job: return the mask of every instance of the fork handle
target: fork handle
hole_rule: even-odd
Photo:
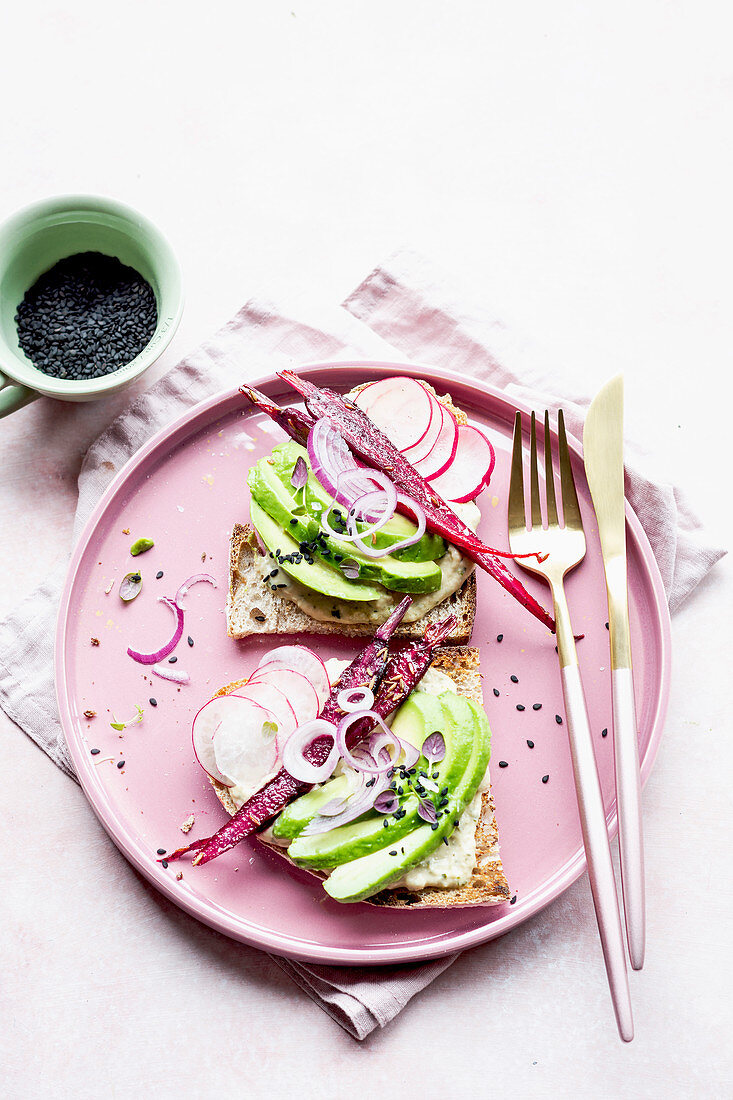
[[[612,688],[615,766],[619,830],[619,845],[622,887],[629,954],[633,970],[640,970],[643,966],[645,950],[645,900],[641,789],[633,677],[631,668],[613,668],[612,673]]]
[[[623,933],[608,836],[606,819],[579,667],[576,661],[560,668],[578,805],[592,893],[612,1001],[620,1036],[626,1043],[633,1039],[634,1031]]]

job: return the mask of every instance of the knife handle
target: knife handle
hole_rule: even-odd
[[[616,667],[612,671],[612,689],[615,765],[621,874],[627,939],[631,966],[635,971],[643,967],[645,951],[645,899],[641,791],[637,727],[632,669]]]

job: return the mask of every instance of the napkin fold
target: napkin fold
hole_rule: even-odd
[[[188,408],[219,390],[270,371],[326,358],[359,358],[411,360],[448,368],[484,380],[537,407],[563,407],[571,431],[580,438],[588,395],[562,391],[560,380],[538,369],[539,354],[518,341],[498,320],[456,295],[426,260],[413,252],[400,251],[371,273],[340,306],[311,312],[307,322],[265,300],[251,299],[224,328],[136,399],[89,448],[81,468],[73,537],[74,542],[112,477],[148,438]],[[0,706],[73,779],[75,775],[57,713],[53,674],[54,625],[65,566],[61,566],[0,623]],[[358,1040],[392,1020],[413,997],[452,964],[456,955],[424,964],[362,969],[310,965],[273,956],[277,962],[331,1017]],[[626,468],[626,494],[647,534],[658,562],[670,608],[673,612],[726,552],[709,544],[699,520],[676,487],[654,481],[644,473],[638,459]]]

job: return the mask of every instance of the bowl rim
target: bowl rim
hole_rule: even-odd
[[[0,372],[10,382],[18,383],[49,397],[75,399],[102,396],[134,381],[159,358],[170,342],[178,327],[184,307],[183,279],[180,264],[168,239],[153,221],[137,209],[111,196],[79,193],[69,193],[41,199],[16,210],[0,223],[0,250],[7,235],[43,217],[75,209],[80,213],[99,213],[117,217],[134,224],[156,245],[166,272],[166,299],[170,300],[172,308],[159,315],[155,331],[151,339],[132,361],[99,378],[83,380],[55,378],[42,372],[28,360],[22,358],[0,339]]]

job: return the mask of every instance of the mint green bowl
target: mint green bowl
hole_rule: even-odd
[[[180,268],[168,241],[150,221],[130,207],[109,198],[70,194],[41,201],[19,211],[0,226],[0,418],[42,395],[68,401],[89,401],[112,394],[133,382],[161,355],[176,331],[184,307]],[[150,342],[134,360],[103,377],[79,381],[55,378],[37,369],[19,346],[15,314],[27,290],[60,259],[85,251],[96,251],[114,257],[138,271],[152,286],[157,301],[158,323]]]

